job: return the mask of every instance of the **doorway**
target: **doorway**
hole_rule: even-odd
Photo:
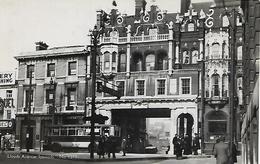
[[[177,119],[177,133],[180,137],[184,137],[186,133],[190,138],[192,136],[194,121],[194,120],[191,114],[187,113],[183,113],[179,115]]]

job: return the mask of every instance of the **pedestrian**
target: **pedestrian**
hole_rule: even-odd
[[[104,136],[100,136],[98,143],[97,152],[97,153],[99,156],[100,159],[102,155],[103,158],[106,158],[104,157],[105,153],[105,140]]]
[[[213,152],[216,158],[216,164],[228,164],[229,154],[229,148],[228,144],[224,143],[225,139],[224,137],[220,137],[219,142],[220,143],[216,143],[214,148],[214,152]]]
[[[217,138],[216,141],[213,146],[212,151],[213,156],[214,154],[215,145],[218,143],[219,143],[219,138]],[[216,156],[215,157],[216,159]]]
[[[184,155],[188,155],[191,154],[191,143],[190,138],[187,133],[186,135],[185,133],[183,145],[184,147]]]
[[[127,142],[125,138],[122,139],[121,147],[123,154],[122,156],[126,156],[126,148]]]
[[[192,146],[193,150],[193,154],[196,155],[198,155],[198,149],[200,149],[200,146],[199,137],[197,133],[195,133],[195,137],[193,139]]]
[[[230,158],[233,162],[234,163],[238,162],[237,161],[237,155],[238,151],[237,153],[237,147],[235,143],[232,144],[232,149],[233,153],[231,158]]]
[[[178,138],[176,144],[176,155],[177,159],[182,159],[182,142],[180,138]]]
[[[116,149],[116,145],[115,142],[111,136],[109,136],[107,142],[108,150],[107,148],[108,152],[107,151],[108,155],[108,158],[110,158],[110,154],[112,153],[112,157],[115,158],[116,158],[115,153]]]
[[[176,133],[172,141],[174,148],[174,155],[176,155],[176,147],[178,140],[178,135]]]

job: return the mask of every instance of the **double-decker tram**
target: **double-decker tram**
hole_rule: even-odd
[[[90,139],[91,125],[89,124],[84,124],[82,125],[54,125],[50,127],[49,128],[48,136],[46,136],[47,139],[45,149],[48,149],[54,151],[77,151],[82,149],[83,150],[89,150]],[[117,147],[120,148],[121,136],[121,130],[119,126],[113,125],[98,124],[94,126],[95,139],[95,143],[98,144],[98,141],[101,136],[108,136],[113,138],[116,142]]]

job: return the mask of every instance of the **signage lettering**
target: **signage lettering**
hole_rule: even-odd
[[[13,84],[15,83],[15,74],[13,73],[0,73],[0,85],[4,85]]]
[[[0,120],[0,128],[12,128],[13,124],[12,121],[6,120]]]

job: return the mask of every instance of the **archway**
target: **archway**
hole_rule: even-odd
[[[192,130],[192,128],[194,124],[194,120],[191,114],[187,113],[183,113],[179,115],[177,119],[177,134],[182,137],[184,137],[186,133],[190,138],[192,135],[193,128]]]

